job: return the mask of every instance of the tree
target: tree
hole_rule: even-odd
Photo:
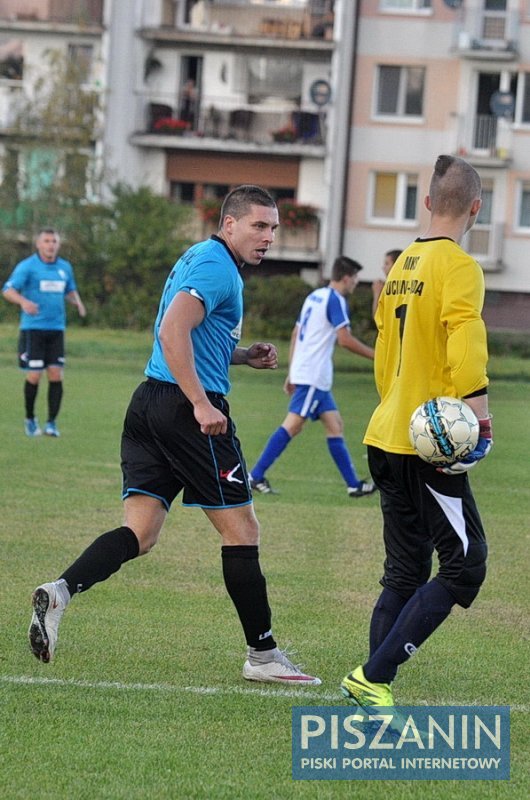
[[[144,328],[153,325],[162,288],[172,266],[178,258],[191,243],[184,233],[188,222],[189,210],[155,194],[147,186],[136,189],[120,184],[112,188],[113,201],[106,210],[107,215],[98,234],[98,241],[103,267],[99,286],[94,286],[91,280],[92,264],[85,263],[82,272],[86,286],[90,281],[91,291],[97,302],[97,313],[99,321],[114,327]],[[82,264],[82,253],[78,256]]]
[[[98,173],[95,157],[95,148],[101,111],[99,94],[84,87],[85,74],[80,66],[57,51],[48,51],[46,68],[28,92],[20,108],[2,160],[2,182],[0,186],[0,256],[7,272],[19,260],[30,253],[35,233],[42,227],[50,225],[58,229],[63,239],[61,254],[74,265],[80,290],[90,312],[86,321],[118,327],[144,327],[152,324],[162,284],[170,268],[189,243],[183,232],[188,212],[165,198],[157,196],[147,188],[133,189],[124,185],[113,187],[109,203],[99,201],[104,180]],[[0,319],[15,318],[16,309],[3,302],[0,307]]]
[[[101,109],[100,94],[86,87],[83,81],[86,77],[81,66],[60,52],[49,50],[46,56],[46,62],[35,82],[27,87],[4,147],[3,166],[3,179],[0,189],[0,204],[4,230],[25,234],[51,222],[59,226],[67,209],[75,208],[86,201],[86,197],[97,196],[99,183],[94,155]]]

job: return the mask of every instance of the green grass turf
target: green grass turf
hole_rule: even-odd
[[[275,632],[282,646],[291,641],[308,669],[323,678],[322,686],[297,695],[282,687],[248,684],[240,675],[245,650],[237,618],[222,584],[218,539],[201,512],[174,506],[155,551],[73,601],[62,622],[56,660],[52,665],[40,665],[29,652],[26,638],[32,589],[40,582],[55,578],[97,534],[121,524],[119,434],[130,392],[140,380],[150,345],[150,335],[73,329],[68,332],[68,359],[60,439],[29,440],[23,435],[22,376],[15,367],[16,328],[0,326],[0,427],[2,479],[0,586],[0,785],[4,800],[38,798],[177,800],[191,798],[261,799],[314,798],[525,798],[530,794],[528,714],[529,600],[527,566],[530,477],[528,409],[529,361],[492,359],[490,392],[496,442],[493,453],[470,477],[489,537],[490,553],[488,578],[474,606],[467,613],[459,609],[399,673],[394,692],[399,704],[512,705],[512,776],[510,782],[407,781],[295,782],[291,779],[291,706],[341,704],[338,686],[343,674],[365,658],[370,610],[378,593],[382,559],[381,520],[377,496],[350,501],[329,457],[320,424],[309,424],[269,474],[281,495],[255,498],[262,527],[262,564],[268,580]],[[281,390],[285,369],[261,374],[242,367],[233,370],[232,408],[249,466],[286,412],[286,399]],[[360,474],[367,474],[361,435],[376,400],[369,364],[339,352],[335,393],[346,424],[346,437]],[[39,417],[45,418],[45,387],[38,398]]]

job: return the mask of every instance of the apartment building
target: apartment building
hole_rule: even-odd
[[[327,200],[326,161],[329,151],[329,127],[335,18],[333,0],[102,0],[0,0],[0,52],[23,60],[23,71],[0,80],[0,140],[5,144],[16,91],[31,93],[31,73],[42,68],[44,48],[57,48],[75,58],[82,48],[87,67],[87,81],[104,92],[105,107],[101,136],[94,144],[109,182],[125,181],[133,185],[148,184],[156,191],[198,208],[197,234],[210,231],[199,215],[205,203],[210,217],[216,201],[231,187],[243,182],[265,184],[278,200],[294,203],[294,217],[278,237],[273,260],[277,269],[300,271],[314,281],[319,273]],[[28,163],[35,160],[30,147],[19,158]]]
[[[58,173],[66,180],[80,157],[87,166],[101,153],[101,142],[86,129],[76,136],[72,125],[87,125],[95,94],[102,94],[105,81],[105,44],[104,0],[0,0],[0,153],[2,157],[3,178],[10,176],[10,190],[17,195],[20,202],[15,214],[16,219],[11,219],[4,209],[0,209],[0,223],[8,225],[18,222],[23,226],[28,205],[38,196],[47,190]],[[53,53],[61,53],[65,62],[74,67],[80,83],[84,105],[75,97],[70,103],[65,89],[61,114],[68,108],[72,111],[75,105],[88,112],[71,125],[67,136],[58,123],[55,137],[49,135],[54,120],[49,118],[47,132],[44,136],[38,110],[44,93],[39,87],[42,80],[46,86],[46,75],[53,72]],[[89,187],[81,181],[76,190],[86,195]],[[62,148],[56,146],[62,135]]]
[[[384,251],[405,246],[421,232],[428,218],[422,205],[434,159],[441,152],[460,154],[474,163],[484,183],[483,211],[465,244],[481,263],[486,273],[488,322],[501,327],[529,327],[530,291],[527,255],[530,240],[530,0],[232,0],[0,0],[0,148],[9,153],[34,188],[47,178],[39,140],[13,141],[11,127],[20,97],[31,95],[35,77],[42,74],[45,50],[57,48],[85,69],[87,90],[99,92],[104,105],[101,123],[92,143],[92,154],[104,169],[107,181],[149,185],[156,191],[195,208],[197,235],[210,233],[217,202],[231,186],[248,181],[266,185],[281,202],[294,204],[294,223],[283,227],[264,270],[299,273],[311,283],[328,274],[334,257],[342,251],[364,264],[363,280],[379,278]]]
[[[467,236],[464,245],[479,260],[485,272],[487,293],[486,319],[499,327],[530,327],[530,44],[530,3],[522,0],[360,0],[357,30],[352,119],[350,137],[343,249],[365,263],[369,277],[378,277],[384,251],[403,247],[421,233],[428,219],[423,203],[435,157],[441,153],[459,154],[469,160],[479,172],[483,183],[483,205],[477,223]]]

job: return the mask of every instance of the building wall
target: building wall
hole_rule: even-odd
[[[489,253],[478,259],[484,266],[488,291],[530,293],[530,269],[527,264],[530,247],[530,231],[517,228],[517,199],[520,180],[530,181],[530,124],[513,124],[511,120],[498,122],[495,152],[468,150],[477,116],[477,96],[480,73],[494,73],[500,75],[501,87],[515,75],[530,71],[530,19],[525,2],[514,0],[508,6],[518,14],[517,53],[488,50],[463,55],[455,46],[457,27],[464,11],[456,12],[434,0],[431,9],[420,12],[381,12],[379,0],[361,0],[347,184],[347,200],[345,212],[344,250],[366,265],[365,280],[379,277],[383,253],[388,249],[404,247],[425,229],[428,219],[423,203],[435,159],[441,153],[458,153],[469,159],[478,170],[485,186],[494,188]],[[375,113],[377,69],[379,65],[399,67],[426,67],[422,117],[390,115],[382,118]],[[374,172],[404,173],[417,176],[417,213],[414,220],[377,220],[370,215],[372,182]],[[480,14],[484,7],[482,0],[465,3],[465,14]],[[510,157],[503,161],[504,146]],[[499,251],[502,261],[492,258]]]

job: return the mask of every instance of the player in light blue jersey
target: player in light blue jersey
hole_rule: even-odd
[[[351,334],[348,306],[346,299],[356,288],[361,264],[345,256],[339,256],[334,262],[331,281],[328,286],[315,290],[306,298],[292,333],[289,360],[290,366],[284,389],[291,397],[287,415],[281,425],[271,436],[258,460],[251,471],[251,483],[253,490],[266,494],[275,494],[266,476],[266,472],[284,451],[294,437],[301,432],[307,419],[320,420],[324,425],[328,450],[345,483],[349,497],[361,497],[374,493],[375,487],[371,480],[358,478],[343,436],[343,422],[332,394],[333,370],[333,354],[336,343],[356,354],[370,359],[374,358],[374,351]]]
[[[20,306],[19,366],[25,371],[26,378],[24,386],[25,420],[25,433],[31,437],[39,436],[42,432],[35,414],[35,406],[41,375],[46,369],[48,380],[48,418],[44,431],[48,436],[59,437],[59,432],[55,421],[60,409],[63,391],[64,347],[64,331],[66,326],[65,299],[76,306],[81,318],[87,314],[78,292],[71,263],[58,256],[60,245],[60,236],[53,228],[45,228],[40,231],[36,239],[36,252],[16,265],[12,273],[3,286],[3,295],[8,301]]]
[[[191,247],[174,265],[164,288],[155,325],[153,350],[145,371],[147,378],[134,392],[125,419],[121,447],[125,524],[98,537],[56,581],[38,586],[33,595],[33,615],[29,632],[30,647],[37,658],[47,664],[53,657],[61,615],[72,596],[111,576],[127,561],[146,553],[155,545],[173,500],[182,492],[184,505],[200,506],[222,539],[221,553],[224,582],[241,622],[248,649],[242,675],[248,680],[297,685],[320,685],[319,679],[300,671],[275,644],[265,578],[261,571],[258,552],[259,524],[255,515],[245,461],[225,396],[230,387],[228,373],[230,365],[246,365],[260,370],[277,368],[277,350],[272,344],[259,342],[247,348],[238,346],[241,333],[243,283],[240,272],[243,265],[258,266],[273,242],[279,213],[271,194],[257,186],[240,186],[228,194],[222,206],[219,234]],[[212,647],[222,647],[222,636],[217,629],[209,631]]]

